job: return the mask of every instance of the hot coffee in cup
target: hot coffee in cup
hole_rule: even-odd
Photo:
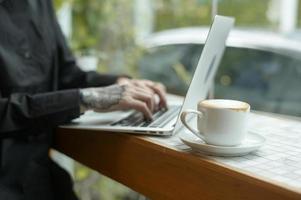
[[[247,130],[248,115],[250,111],[250,104],[240,101],[233,100],[215,99],[211,99],[209,100],[203,100],[198,103],[198,110],[186,110],[181,113],[181,120],[184,125],[193,133],[198,137],[205,141],[207,144],[223,146],[231,146],[238,145],[244,140]],[[187,122],[186,118],[188,114],[192,113],[197,115],[197,129],[192,128]]]

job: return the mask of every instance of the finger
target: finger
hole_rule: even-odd
[[[166,88],[163,84],[159,83],[155,84],[156,87],[160,89],[160,91],[162,91],[164,98],[164,100],[159,103],[161,103],[160,106],[162,107],[166,107],[167,109],[167,101],[166,97],[167,95]]]
[[[137,91],[141,93],[144,94],[145,94],[151,97],[152,99],[152,106],[153,110],[151,111],[154,111],[158,109],[159,104],[159,100],[155,94],[154,90],[146,86],[142,87],[137,88],[136,92]]]
[[[131,108],[136,110],[142,112],[146,118],[152,120],[152,114],[148,107],[147,107],[146,103],[143,102],[135,99],[132,99],[132,101],[130,103]]]
[[[132,83],[140,88],[142,88],[146,90],[144,91],[149,91],[153,94],[156,93],[159,97],[159,107],[167,107],[166,98],[166,90],[164,85],[160,83],[155,83],[149,80],[134,80]]]
[[[150,98],[151,105],[152,109],[152,112],[156,107],[156,99],[154,93],[154,91],[150,88],[148,87],[144,84],[134,84],[136,85],[131,88],[136,92],[139,93],[145,96],[147,96],[147,98]]]
[[[133,82],[135,86],[136,86],[141,89],[145,91],[144,92],[151,94],[153,96],[154,96],[154,101],[155,105],[154,106],[155,110],[159,109],[160,107],[164,107],[164,100],[163,102],[158,94],[158,97],[160,98],[156,99],[156,95],[153,94],[156,94],[156,91],[150,86],[155,86],[155,83],[151,82],[153,81],[145,80],[138,80],[134,82]],[[164,88],[163,86],[162,88]]]
[[[143,88],[133,85],[132,85],[128,87],[126,91],[127,91],[129,97],[130,96],[131,98],[135,98],[142,101],[147,103],[147,105],[151,111],[153,111],[155,107],[156,103],[155,104],[155,99],[153,94],[155,93],[147,91],[146,92]]]
[[[137,99],[146,103],[149,109],[153,112],[155,109],[155,100],[152,95],[147,94],[142,91],[136,90],[133,95],[133,98]]]
[[[146,86],[142,87],[135,87],[136,91],[138,91],[145,94],[153,96],[155,93],[152,89]]]
[[[141,81],[137,81],[133,83],[137,88],[144,90],[144,92],[148,93],[152,95],[154,94],[154,92],[151,88],[146,85],[147,84]]]
[[[159,96],[160,100],[160,106],[163,107],[167,107],[166,92],[164,88],[164,85],[162,88],[162,84],[156,84],[152,82],[152,84],[148,83],[147,83],[149,87],[153,89],[155,93]]]

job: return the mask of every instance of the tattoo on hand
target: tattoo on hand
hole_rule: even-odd
[[[96,88],[92,88],[82,89],[80,91],[80,101],[83,106],[88,109],[95,109],[99,111],[109,111],[113,108],[112,107],[118,104],[122,98],[123,94],[125,90],[125,86],[117,85],[112,85],[112,86]]]

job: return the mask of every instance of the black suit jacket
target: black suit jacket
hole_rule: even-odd
[[[51,0],[0,0],[0,196],[0,200],[23,199],[38,200],[47,199],[76,199],[71,187],[71,181],[67,174],[49,159],[48,152],[52,142],[52,137],[54,128],[79,116],[79,88],[110,85],[114,83],[118,77],[111,75],[101,75],[94,72],[85,73],[76,66],[75,60],[67,45],[57,22],[52,5]]]

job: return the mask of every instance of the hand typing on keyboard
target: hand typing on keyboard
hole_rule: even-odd
[[[153,105],[152,110],[153,112],[159,109],[163,108],[167,108],[166,97],[166,89],[164,85],[160,83],[151,81],[149,80],[131,79],[125,78],[121,78],[116,82],[120,85],[125,85],[125,84],[134,86],[138,88],[142,92],[140,93],[144,93],[147,95],[152,97],[153,99],[156,95],[159,97],[159,101],[158,106],[154,100],[155,105]]]
[[[146,80],[131,80],[126,78],[122,78],[118,80],[117,84],[106,87],[80,89],[80,103],[82,110],[93,110],[97,112],[106,112],[120,110],[134,109],[138,111],[142,112],[145,117],[150,120],[152,119],[152,114],[158,107],[162,108],[166,107],[166,97],[165,87],[161,84]],[[160,97],[159,98],[159,102],[156,101],[156,96]]]

